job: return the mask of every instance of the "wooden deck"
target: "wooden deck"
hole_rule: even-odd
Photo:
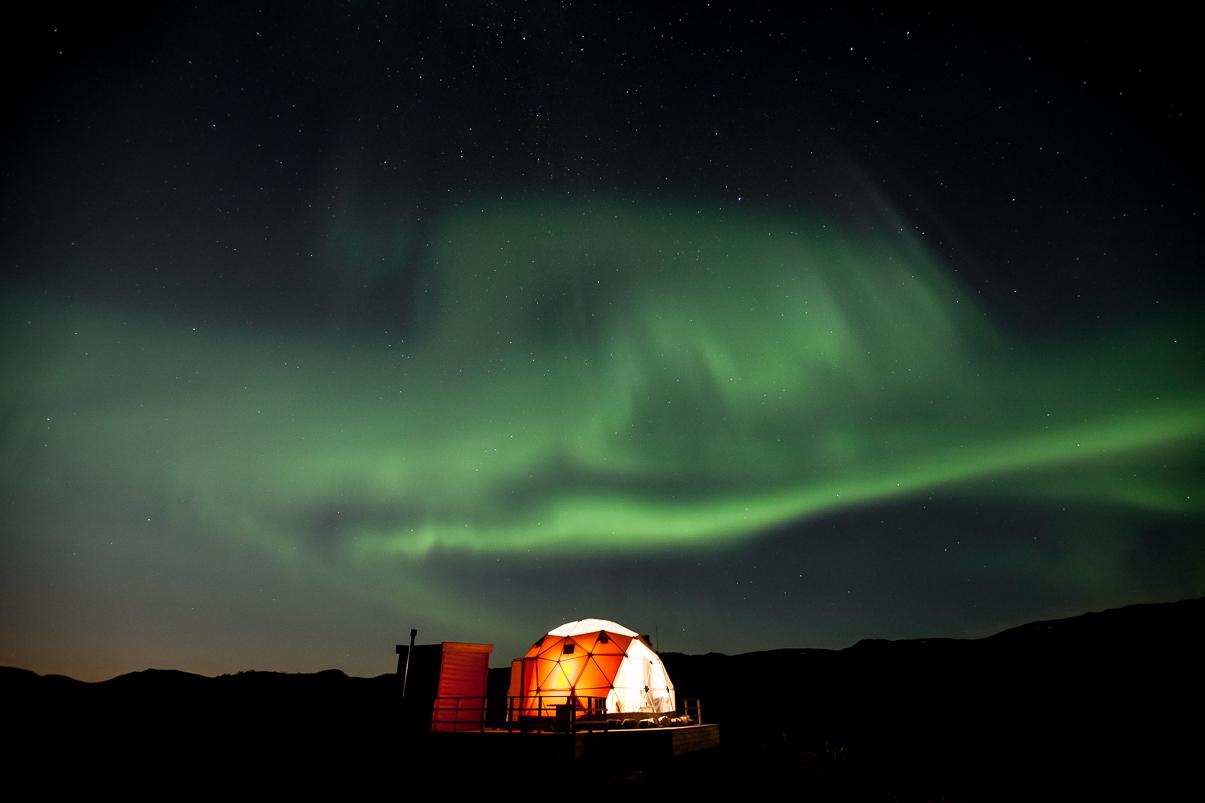
[[[719,724],[697,724],[692,725],[646,728],[623,728],[566,733],[493,730],[431,734],[431,744],[438,752],[457,753],[464,757],[496,760],[535,759],[569,762],[599,760],[633,762],[668,760],[677,756],[718,747],[720,743]]]

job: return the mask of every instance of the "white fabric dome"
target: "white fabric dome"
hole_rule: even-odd
[[[604,631],[634,637],[641,635],[613,621],[590,618],[564,624],[550,631],[547,635],[558,636],[571,636]]]
[[[535,710],[546,716],[547,707],[578,699],[605,699],[606,713],[673,713],[676,707],[675,690],[660,658],[638,632],[607,619],[584,619],[563,624],[536,641],[526,655],[512,662],[510,697],[515,711],[526,713]]]

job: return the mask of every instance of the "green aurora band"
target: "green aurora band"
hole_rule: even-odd
[[[690,209],[526,203],[451,213],[432,235],[404,332],[327,333],[214,327],[141,312],[9,292],[5,305],[4,433],[0,474],[7,497],[22,499],[21,525],[65,529],[68,515],[36,500],[103,498],[139,521],[147,499],[159,499],[155,519],[253,545],[281,560],[370,566],[415,563],[434,551],[608,553],[730,542],[843,508],[924,494],[1088,501],[1179,514],[1200,515],[1205,406],[1200,344],[1174,326],[1058,344],[1014,342],[1000,334],[924,243],[902,231],[843,233],[812,219],[790,221],[744,213],[704,216]],[[330,240],[352,266],[404,247],[417,233],[367,226],[333,232]]]

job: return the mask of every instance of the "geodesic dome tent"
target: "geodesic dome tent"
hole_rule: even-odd
[[[673,713],[676,707],[675,692],[661,659],[641,635],[612,621],[596,619],[587,619],[564,624],[537,640],[523,657],[512,662],[509,696],[509,717],[514,720],[524,716],[554,716],[557,706],[572,704],[580,711],[611,714],[647,713],[652,714]]]

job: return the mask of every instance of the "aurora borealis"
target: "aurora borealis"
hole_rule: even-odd
[[[986,37],[992,79],[1044,86],[1071,109],[1063,117],[1023,104],[987,141],[968,134],[1001,98],[983,96],[964,109],[933,100],[897,101],[892,85],[961,87],[974,56],[950,46],[973,21],[879,19],[882,55],[848,67],[818,31],[771,39],[764,61],[748,67],[716,44],[723,20],[704,19],[667,46],[648,41],[674,20],[631,8],[603,24],[600,13],[382,10],[354,7],[303,18],[234,10],[155,15],[107,45],[78,27],[58,64],[20,95],[30,118],[6,162],[1,481],[5,499],[1,663],[94,677],[156,664],[209,672],[257,668],[389,671],[391,643],[413,625],[429,640],[492,640],[499,661],[557,622],[600,615],[656,631],[664,648],[691,651],[846,645],[860,638],[982,634],[1029,619],[1205,592],[1202,522],[1205,392],[1199,307],[1199,170],[1185,173],[1174,144],[1192,136],[1107,94],[1080,94],[1050,41]],[[1074,127],[1115,114],[1112,142],[1084,145]],[[797,57],[821,70],[798,98],[782,66]],[[996,64],[1017,49],[1039,57],[1038,73],[1020,78]],[[1106,158],[1151,142],[1174,145],[1132,164]],[[949,54],[946,67],[907,49],[914,35]],[[866,35],[849,19],[813,23],[838,38]],[[36,51],[60,33],[54,21],[34,18]],[[1023,166],[977,158],[1005,141]],[[647,51],[659,80],[618,58]],[[1108,74],[1089,40],[1067,48]],[[1138,103],[1161,104],[1162,92],[1137,83]],[[875,118],[896,127],[856,144]],[[659,95],[649,81],[691,78]],[[81,64],[104,67],[76,88]],[[734,42],[764,36],[742,22]],[[841,96],[862,97],[847,121]],[[581,43],[604,39],[595,63]]]

